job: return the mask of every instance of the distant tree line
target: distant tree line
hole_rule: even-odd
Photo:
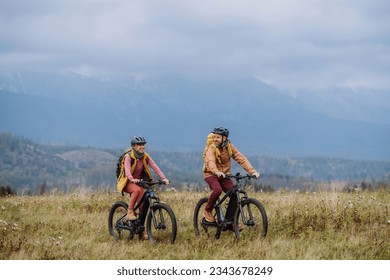
[[[0,189],[0,197],[10,196],[15,195],[15,193],[11,188],[10,186],[1,186]]]
[[[115,191],[115,173],[116,163],[119,157],[123,153],[123,149],[103,149],[65,145],[60,146],[52,145],[41,145],[27,139],[7,133],[0,133],[0,185],[9,187],[9,192],[26,195],[30,194],[67,193],[77,189],[110,190]],[[251,184],[254,191],[269,192],[277,191],[281,189],[290,189],[304,191],[313,191],[326,188],[335,188],[337,181],[337,191],[358,189],[367,190],[374,190],[390,184],[390,161],[366,161],[325,158],[275,158],[263,156],[249,156],[248,158],[255,168],[261,172],[262,176],[260,180],[252,180]],[[173,152],[151,151],[154,160],[161,168],[176,190],[187,190],[199,191],[208,190],[208,186],[203,179],[202,165],[203,161],[201,152]],[[245,171],[233,161],[232,168],[232,174]],[[2,191],[7,194],[6,187]]]

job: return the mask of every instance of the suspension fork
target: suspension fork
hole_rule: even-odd
[[[153,224],[156,229],[160,229],[165,227],[165,221],[164,216],[162,210],[162,208],[159,208],[157,214],[156,211],[153,211],[153,206],[159,202],[158,200],[154,201],[151,201],[156,199],[149,198],[149,201],[150,205],[149,210],[151,213]]]
[[[247,218],[243,210],[243,206],[242,203],[245,199],[249,198],[248,197],[246,192],[241,190],[242,191],[237,191],[236,196],[237,194],[238,204],[238,205],[240,212],[241,217],[244,224],[247,225],[248,221],[247,222]],[[250,206],[250,204],[248,204],[247,207],[249,215],[249,219],[252,219],[253,217],[252,212]],[[241,198],[240,194],[244,194],[243,195]]]

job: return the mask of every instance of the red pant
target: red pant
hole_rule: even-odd
[[[129,182],[125,188],[124,187],[124,192],[129,193],[130,193],[129,208],[130,209],[134,209],[135,204],[139,202],[141,199],[144,193],[144,189],[138,185],[134,183]],[[139,209],[141,209],[140,207]]]
[[[234,185],[233,181],[231,179],[223,178],[219,178],[215,176],[211,176],[204,179],[212,190],[206,206],[205,208],[207,211],[211,211],[215,203],[220,195],[221,195],[222,191],[226,192],[231,189]],[[235,195],[231,196],[230,195],[230,199],[226,214],[226,218],[229,220],[233,219],[234,212],[236,208],[237,204],[237,199]]]

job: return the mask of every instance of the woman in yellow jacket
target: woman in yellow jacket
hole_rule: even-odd
[[[141,199],[144,193],[144,189],[137,184],[142,180],[152,181],[152,176],[149,167],[165,182],[165,184],[169,185],[169,181],[150,156],[145,150],[146,141],[144,137],[140,136],[134,136],[131,141],[131,145],[132,149],[125,155],[125,159],[124,163],[125,173],[128,179],[128,182],[123,191],[130,194],[130,198],[128,211],[127,218],[130,220],[136,220],[137,218],[134,212],[134,207]],[[140,217],[141,222],[144,222],[144,217]],[[146,232],[144,232],[144,239],[147,238]]]

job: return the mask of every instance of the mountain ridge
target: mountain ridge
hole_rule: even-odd
[[[74,74],[31,74],[27,73],[11,79],[0,75],[0,116],[2,120],[0,124],[0,131],[13,132],[44,143],[61,143],[103,147],[123,147],[134,134],[143,134],[153,148],[170,151],[193,151],[202,149],[205,137],[215,126],[225,126],[230,128],[232,141],[246,153],[261,154],[272,156],[338,156],[359,159],[390,159],[390,124],[369,122],[358,120],[339,120],[311,110],[299,100],[255,79],[244,77],[209,77],[200,79],[189,79],[181,77],[153,77],[139,78],[132,76],[117,76],[98,79]]]

